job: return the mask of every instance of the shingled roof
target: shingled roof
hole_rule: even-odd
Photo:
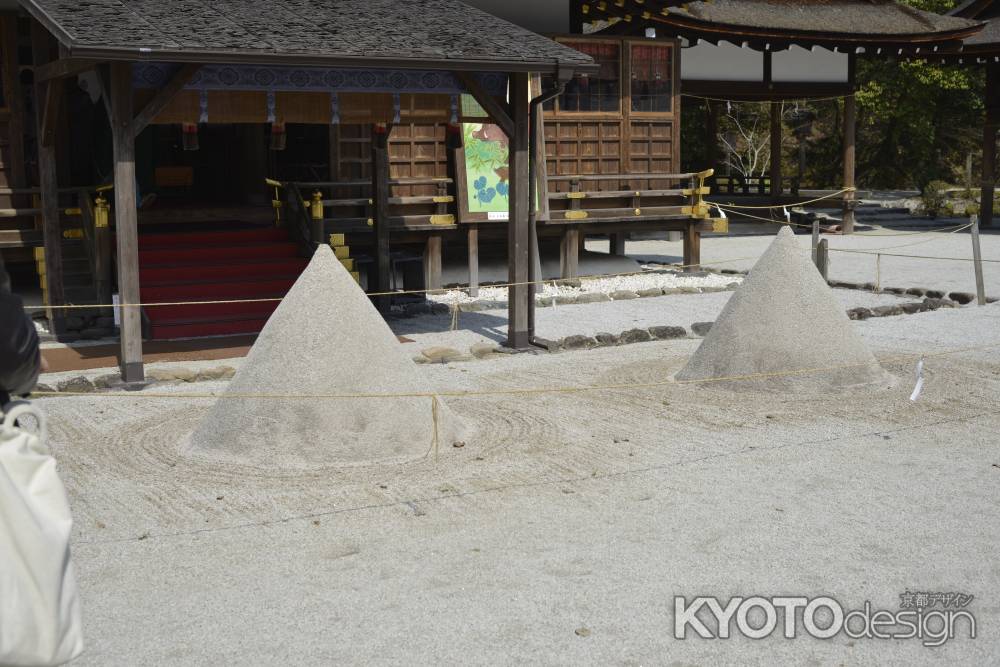
[[[753,41],[778,45],[865,47],[879,45],[896,46],[905,50],[957,41],[977,33],[981,24],[962,18],[921,11],[892,0],[717,0],[682,3],[671,0],[625,0],[621,3],[588,3],[584,0],[574,0],[587,5],[589,14],[599,19],[602,14],[624,18],[630,24],[665,26],[682,36],[710,41]]]
[[[986,52],[992,55],[1000,54],[1000,3],[993,0],[968,0],[951,11],[949,15],[976,20],[985,20],[986,24],[981,32],[968,38],[963,41],[963,52],[980,53]]]
[[[69,51],[69,56],[104,59],[248,63],[277,62],[284,64],[337,66],[549,72],[559,67],[586,68],[592,63],[590,57],[456,0],[19,0],[27,11],[45,25]]]

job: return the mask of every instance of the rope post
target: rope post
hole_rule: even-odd
[[[876,253],[875,277],[875,281],[873,291],[876,293],[882,293],[881,284],[881,270],[880,266],[881,260],[881,254]]]
[[[817,248],[819,241],[819,219],[814,219],[812,223],[812,242],[811,246],[812,250],[812,260],[814,264],[818,266],[817,262],[818,260],[818,252]]]
[[[828,239],[822,239],[817,246],[817,261],[816,266],[825,281],[828,281],[829,259]]]
[[[971,228],[970,226],[973,250],[973,260],[975,273],[977,300],[977,305],[982,306],[986,304],[980,242],[979,233],[979,220],[977,215],[970,216]]]

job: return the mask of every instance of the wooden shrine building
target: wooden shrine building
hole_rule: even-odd
[[[707,166],[712,168],[719,105],[724,100],[771,101],[771,155],[780,154],[782,132],[779,101],[809,98],[844,97],[843,132],[844,187],[855,186],[855,58],[906,58],[953,48],[980,30],[980,23],[918,10],[891,0],[849,0],[788,2],[784,0],[714,0],[710,2],[677,2],[673,0],[631,0],[609,1],[574,0],[577,22],[599,21],[603,27],[598,34],[640,35],[648,33],[682,39],[681,60],[682,93],[703,100],[707,108],[710,155]],[[785,181],[779,160],[771,160],[769,178],[763,179],[773,197],[780,197]],[[843,200],[845,234],[853,230],[855,195],[848,191]]]
[[[529,211],[529,78],[533,74],[564,80],[594,68],[589,57],[454,0],[395,2],[391,0],[331,0],[307,3],[247,0],[220,11],[217,3],[197,0],[163,3],[98,0],[82,3],[57,0],[23,0],[22,5],[29,15],[37,140],[37,164],[48,305],[64,303],[62,272],[63,209],[58,170],[59,151],[69,147],[57,138],[72,104],[70,81],[86,80],[110,121],[112,205],[117,266],[117,298],[124,304],[221,298],[225,292],[205,293],[205,285],[219,278],[198,273],[198,262],[226,253],[236,281],[255,279],[262,264],[250,262],[263,246],[248,239],[269,239],[269,264],[289,264],[283,279],[294,278],[294,264],[302,261],[295,245],[323,242],[332,225],[341,245],[356,228],[323,219],[325,193],[279,194],[274,212],[285,229],[262,228],[235,245],[217,243],[227,232],[209,224],[183,239],[181,247],[163,231],[170,219],[154,220],[158,233],[140,237],[138,225],[148,180],[136,155],[145,149],[157,190],[178,190],[174,218],[201,220],[202,212],[185,206],[185,198],[204,200],[252,202],[251,192],[265,192],[266,152],[246,148],[264,140],[274,149],[290,139],[282,135],[297,123],[321,127],[324,146],[330,125],[365,125],[371,149],[369,191],[352,203],[365,210],[361,224],[375,247],[370,285],[376,292],[390,290],[389,235],[454,228],[453,195],[403,196],[391,192],[387,139],[393,125],[409,125],[415,151],[427,150],[416,123],[457,123],[463,94],[468,93],[509,135],[509,222],[506,227],[511,282],[522,283],[510,291],[509,345],[528,345]],[[121,307],[121,370],[126,381],[142,380],[142,318],[158,319],[153,309]],[[144,267],[176,254],[188,261],[178,269],[188,275],[172,282],[157,274],[159,282],[179,289],[143,291]],[[86,214],[81,235],[98,243],[109,231],[99,215]],[[433,173],[394,179],[394,184],[411,187],[448,182]],[[185,162],[183,153],[213,141],[215,157]],[[342,184],[325,171],[315,174],[332,189],[361,184],[346,178]],[[201,132],[216,124],[245,126],[210,138]],[[408,205],[431,208],[432,213],[399,211]],[[299,152],[305,153],[311,138],[304,131]],[[144,134],[158,145],[143,147]]]

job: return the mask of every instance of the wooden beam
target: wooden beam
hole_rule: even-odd
[[[374,225],[376,240],[375,275],[374,292],[388,292],[391,288],[390,221],[389,222],[390,164],[388,149],[388,142],[391,125],[383,127],[379,126],[372,126],[372,187],[374,207]],[[387,295],[374,298],[378,309],[384,313],[388,313],[391,305],[391,297]]]
[[[563,231],[560,247],[560,277],[564,279],[568,279],[577,277],[579,270],[579,254],[581,247],[581,236],[579,228],[575,226],[567,226]]]
[[[782,192],[782,170],[781,157],[782,133],[781,102],[771,102],[770,107],[770,151],[771,155],[770,172],[771,187],[770,193],[776,203]]]
[[[424,275],[424,289],[440,289],[442,286],[442,235],[439,233],[430,233],[426,239],[423,261]]]
[[[467,73],[461,72],[453,72],[455,76],[459,78],[478,103],[490,116],[493,121],[508,137],[512,137],[514,133],[514,122],[511,117],[512,111],[487,92],[475,77]]]
[[[56,114],[46,104],[37,104],[35,111],[38,140],[37,155],[46,272],[44,277],[49,306],[65,305],[65,298],[63,278],[62,232],[58,202],[58,182],[56,152],[53,143],[43,141],[46,130],[46,113],[50,118]],[[51,37],[41,24],[34,20],[31,30],[33,58],[35,63],[49,62],[51,51]],[[47,312],[50,324],[57,335],[64,332],[65,311],[50,308]],[[50,100],[51,83],[35,82],[36,100]]]
[[[56,60],[40,65],[34,66],[34,78],[36,83],[70,77],[94,69],[101,61],[91,59],[73,58],[65,58]]]
[[[696,222],[691,222],[686,227],[684,231],[683,248],[683,263],[685,266],[684,271],[689,272],[699,271],[700,267],[700,246],[701,238],[699,224]]]
[[[985,115],[983,131],[980,218],[981,227],[990,228],[993,222],[996,173],[996,145],[998,125],[1000,125],[1000,66],[994,63],[986,66],[985,109]]]
[[[467,231],[468,247],[469,292],[470,296],[477,299],[479,295],[479,229],[477,224],[470,224]]]
[[[529,210],[529,154],[530,148],[529,91],[529,76],[524,73],[511,73],[510,78],[510,93],[513,130],[509,135],[509,187],[508,256],[508,282],[513,284],[509,287],[508,306],[508,331],[505,346],[517,349],[530,347],[530,316],[529,309],[533,309],[528,282],[530,273],[531,253]]]
[[[844,98],[843,139],[843,188],[851,188],[855,187],[855,170],[856,112],[856,102],[854,94],[855,70],[855,55],[850,53],[848,64],[848,77],[852,93]],[[841,229],[843,234],[853,233],[855,218],[855,193],[851,191],[844,194],[843,203],[843,219]]]
[[[8,148],[2,161],[10,167],[10,178],[9,185],[15,188],[25,188],[27,181],[26,177],[24,139],[26,122],[23,95],[11,90],[6,97],[10,110]],[[6,14],[1,17],[4,43],[9,46],[3,50],[3,64],[5,80],[9,82],[18,81],[18,49],[10,47],[18,43],[17,16],[12,14]],[[17,205],[16,201],[12,199],[12,205]]]
[[[105,108],[106,113],[110,124],[112,116],[112,112],[110,98],[110,66],[106,64],[97,67],[97,79],[101,89],[101,98]]]
[[[62,106],[64,87],[65,82],[61,80],[56,80],[37,85],[36,90],[39,94],[40,106],[42,113],[42,121],[38,138],[41,145],[48,147],[54,143],[58,127],[59,118]]]
[[[191,80],[202,67],[198,64],[186,64],[181,67],[168,82],[164,85],[135,117],[133,124],[133,134],[137,137],[170,103],[176,96]]]
[[[110,65],[110,80],[109,80],[114,162],[114,191],[118,266],[119,302],[125,304],[136,304],[140,302],[138,259],[138,244],[134,136],[132,127],[133,107],[132,64],[127,62],[115,62]],[[120,366],[123,382],[142,382],[144,378],[141,325],[141,313],[138,307],[121,308],[120,322],[121,340]]]

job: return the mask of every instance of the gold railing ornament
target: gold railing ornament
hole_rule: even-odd
[[[315,190],[312,195],[311,206],[310,208],[311,212],[311,216],[313,220],[324,220],[324,213],[323,196],[321,191]]]
[[[108,200],[99,191],[99,193],[94,201],[94,226],[98,229],[107,228],[109,225],[109,207]]]
[[[275,212],[275,227],[280,227],[282,223],[281,212],[284,205],[280,191],[284,186],[284,184],[280,182],[269,178],[265,178],[265,184],[268,186],[273,188],[274,193],[271,204]]]

